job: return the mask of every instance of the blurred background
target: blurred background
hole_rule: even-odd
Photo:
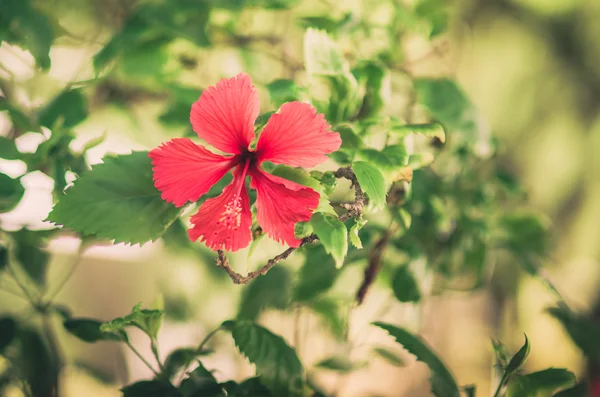
[[[86,100],[87,118],[73,127],[76,134],[68,145],[75,152],[97,138],[105,139],[85,153],[90,164],[99,163],[106,153],[128,153],[132,150],[148,150],[169,139],[190,133],[189,108],[204,88],[241,71],[249,72],[260,92],[262,111],[273,110],[265,85],[278,77],[304,81],[302,38],[307,27],[325,28],[335,39],[351,63],[393,49],[388,55],[400,71],[391,73],[391,99],[384,111],[390,115],[402,112],[403,76],[454,76],[483,115],[500,148],[495,160],[516,175],[528,195],[528,207],[546,213],[553,235],[549,257],[543,263],[544,272],[574,309],[591,310],[598,305],[600,278],[600,159],[600,148],[600,2],[591,0],[497,0],[429,1],[430,7],[448,14],[447,31],[433,36],[409,14],[412,4],[390,0],[312,1],[267,0],[178,1],[162,8],[154,32],[131,20],[139,4],[137,0],[36,0],[30,6],[49,18],[48,30],[53,32],[47,72],[35,67],[43,56],[4,42],[0,48],[0,89],[9,102],[27,111],[46,103],[67,86],[80,87]],[[396,367],[360,348],[366,345],[392,345],[390,339],[367,325],[375,319],[410,324],[432,344],[462,384],[475,384],[481,396],[493,388],[494,360],[489,337],[503,340],[515,352],[528,334],[532,348],[526,369],[567,368],[582,377],[587,367],[582,355],[558,323],[543,311],[556,299],[540,281],[523,273],[509,258],[499,258],[491,282],[471,292],[447,291],[442,296],[428,296],[420,309],[391,300],[389,291],[377,284],[350,319],[350,338],[354,343],[352,355],[370,365],[348,373],[316,374],[323,387],[339,396],[428,396],[427,368],[397,348],[405,363]],[[57,297],[77,315],[107,320],[127,313],[138,301],[150,306],[162,293],[167,317],[159,338],[162,354],[180,346],[195,345],[222,321],[235,316],[244,290],[214,266],[214,255],[201,245],[171,248],[162,241],[136,246],[102,244],[86,249],[80,259],[79,239],[62,234],[47,246],[51,255],[47,284],[57,287],[75,259],[80,263]],[[152,375],[131,352],[107,341],[89,346],[65,334],[58,335],[70,363],[64,374],[64,396],[119,396],[118,386]],[[349,347],[335,343],[313,314],[266,310],[260,320],[295,345],[308,366],[330,355],[343,352]],[[0,215],[2,227],[8,230],[49,228],[43,220],[52,208],[54,180],[41,172],[30,172],[21,179],[27,191],[16,210]],[[214,340],[217,352],[205,360],[205,367],[216,368],[218,380],[247,378],[253,371],[225,336]],[[276,243],[263,241],[259,250],[231,255],[231,261],[242,274],[282,250]],[[20,152],[34,152],[44,138],[41,134],[25,132],[16,139]],[[0,311],[21,313],[27,304],[0,289]],[[0,160],[0,171],[16,178],[27,170],[23,161]],[[363,271],[357,268],[337,280],[335,288],[343,293]],[[10,136],[13,124],[7,111],[0,114],[0,136]],[[406,27],[392,46],[385,30],[394,23]],[[50,35],[39,25],[22,23],[22,29],[33,29],[39,40]],[[142,354],[151,354],[142,335],[132,334]],[[5,14],[19,2],[2,0],[0,12]],[[303,260],[292,258],[285,266],[295,270]],[[67,171],[65,184],[76,178]]]

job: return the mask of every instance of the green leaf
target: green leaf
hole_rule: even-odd
[[[104,340],[117,341],[125,341],[127,337],[122,331],[112,332],[104,332],[100,330],[102,322],[93,319],[83,318],[77,318],[64,321],[63,323],[64,329],[84,342],[93,343]]]
[[[416,124],[398,125],[394,125],[389,129],[393,132],[403,137],[410,134],[421,134],[425,136],[430,138],[435,139],[441,143],[445,143],[446,137],[445,132],[443,126],[437,123],[430,123],[426,124]]]
[[[62,92],[51,101],[43,108],[39,112],[39,120],[40,124],[47,127],[52,130],[57,125],[68,129],[75,126],[85,119],[88,114],[86,98],[80,89],[74,89]]]
[[[290,272],[285,268],[281,266],[276,266],[270,270],[267,274],[252,281],[243,291],[238,312],[238,319],[256,320],[260,314],[264,309],[271,308],[282,310],[286,309],[290,303],[291,276]]]
[[[0,320],[0,355],[3,355],[5,350],[12,342],[17,335],[17,324],[15,320],[11,317],[2,317]]]
[[[408,266],[404,265],[397,268],[392,281],[392,287],[395,297],[401,302],[419,302],[421,298],[420,290],[418,284]]]
[[[455,81],[448,79],[415,79],[414,84],[419,102],[427,108],[434,119],[442,124],[447,131],[459,133],[467,143],[475,144],[478,140],[480,135],[478,123],[478,111],[461,88],[457,85]]]
[[[364,143],[362,138],[356,134],[354,130],[349,126],[347,125],[337,126],[336,130],[340,135],[342,142],[341,149],[354,149],[364,147]]]
[[[19,179],[14,179],[5,174],[0,173],[0,213],[10,212],[16,207],[22,198],[24,194],[25,190],[21,183]]]
[[[340,356],[335,356],[324,359],[316,364],[315,363],[315,367],[342,373],[349,373],[367,367],[367,362],[361,362],[355,363],[349,360],[348,358]]]
[[[339,49],[334,41],[330,39],[326,32],[321,30],[309,28],[306,32],[304,38],[304,59],[306,71],[310,75],[332,76],[344,74],[350,69],[342,53]]]
[[[183,380],[180,386],[180,390],[184,397],[226,397],[225,393],[212,374],[198,361],[198,367],[189,374],[188,378]]]
[[[143,331],[150,337],[154,339],[156,338],[164,316],[164,311],[160,310],[155,310],[141,309],[141,303],[140,303],[133,307],[132,312],[126,316],[120,317],[104,323],[100,327],[100,331],[107,333],[119,333],[126,327],[131,326],[135,326],[139,328]]]
[[[525,362],[529,354],[530,350],[530,346],[529,341],[526,334],[525,336],[525,343],[520,349],[511,359],[505,369],[504,377],[507,379],[519,370]]]
[[[384,347],[375,347],[371,350],[379,356],[384,359],[389,363],[395,366],[400,367],[404,367],[405,363],[403,359],[398,355],[390,350]]]
[[[123,387],[121,390],[123,397],[182,397],[178,390],[169,383],[165,381],[157,380],[145,380]]]
[[[234,341],[239,350],[251,363],[255,364],[257,373],[265,386],[269,388],[274,395],[284,397],[301,395],[304,382],[304,369],[294,350],[281,337],[258,325],[248,322],[236,322],[228,321],[223,324],[224,328],[231,331]]]
[[[416,3],[415,10],[418,17],[428,22],[429,26],[429,37],[433,38],[438,35],[444,33],[447,29],[449,19],[447,9],[447,3],[443,0],[420,0]]]
[[[320,194],[319,205],[315,211],[329,213],[335,215],[336,213],[331,204],[323,186],[319,182],[317,179],[313,178],[301,168],[294,168],[283,165],[279,165],[271,171],[272,174],[311,188]]]
[[[17,131],[22,132],[37,131],[38,129],[34,124],[30,117],[17,107],[12,104],[5,98],[0,98],[0,111],[7,111],[13,125],[13,126]],[[6,150],[8,156],[18,155],[18,151],[13,141],[12,145],[8,142],[12,141],[1,136],[0,141],[0,154],[4,154]],[[14,158],[4,157],[4,155],[0,155],[0,157],[8,159],[19,159],[20,155]],[[9,145],[3,147],[4,144]]]
[[[113,157],[105,157],[104,163],[92,167],[92,170],[83,174],[56,204],[48,217],[49,221],[85,235],[91,235],[101,238],[114,239],[116,243],[123,242],[131,244],[141,244],[158,239],[179,215],[181,210],[161,199],[159,191],[154,187],[152,179],[152,166],[147,152],[135,152],[128,155],[121,155]]]
[[[270,97],[271,101],[275,107],[279,107],[284,103],[299,100],[302,98],[303,88],[297,85],[293,80],[283,79],[277,79],[266,85],[266,87],[269,92]]]
[[[508,356],[506,348],[501,342],[496,340],[492,339],[492,343],[498,364],[503,368],[505,368],[508,364]]]
[[[47,270],[48,264],[50,257],[49,253],[44,248],[48,239],[53,232],[48,230],[41,230],[39,231],[26,229],[22,229],[18,231],[10,233],[14,243],[15,257],[28,277],[39,286],[44,286],[46,282]]]
[[[5,137],[0,137],[0,158],[8,160],[18,160],[21,158],[21,154],[18,150],[16,146],[14,141]],[[0,183],[0,186],[2,186],[2,183]]]
[[[197,349],[193,348],[180,348],[171,352],[166,359],[164,363],[164,368],[163,372],[168,379],[172,378],[174,376],[181,370],[190,363],[198,354]]]
[[[567,389],[553,395],[555,396],[552,397],[589,397],[589,393],[588,389],[589,387],[585,382],[581,382],[574,386],[574,387]]]
[[[0,242],[0,272],[2,271],[8,266],[9,262],[9,251],[8,247],[7,247]]]
[[[566,305],[553,308],[549,308],[547,312],[561,323],[573,341],[581,350],[584,354],[592,360],[600,360],[600,326],[589,317],[572,311]]]
[[[368,61],[362,63],[352,71],[359,84],[365,86],[365,93],[357,118],[362,119],[376,116],[384,106],[387,98],[391,92],[390,81],[385,65],[372,61]]]
[[[305,247],[306,257],[303,265],[299,271],[298,280],[294,286],[293,297],[294,301],[301,302],[305,302],[310,300],[322,293],[330,289],[334,284],[339,272],[333,260],[326,252],[322,245],[318,246],[309,245]]]
[[[517,377],[512,380],[508,387],[506,397],[518,397],[547,396],[559,389],[574,385],[576,380],[575,375],[566,369],[552,368]]]
[[[319,238],[326,252],[332,256],[338,269],[342,266],[348,249],[348,232],[345,225],[333,215],[319,212],[315,212],[311,218],[311,224],[315,233]]]
[[[374,208],[377,209],[382,208],[386,203],[386,191],[384,178],[380,171],[372,164],[362,161],[355,161],[352,166],[359,183],[362,189],[368,196]]]
[[[336,339],[341,340],[345,337],[346,329],[346,319],[340,304],[330,298],[318,298],[308,302],[309,307],[318,315],[319,315],[324,325],[327,326],[332,334]]]
[[[359,159],[366,161],[384,171],[396,171],[408,165],[408,160],[409,158],[407,150],[404,144],[386,146],[383,150],[379,151],[374,149],[368,148],[358,149],[357,154]]]
[[[58,375],[59,371],[56,360],[53,357],[51,351],[40,333],[32,329],[24,328],[20,328],[18,333],[19,347],[18,361],[19,373],[29,386],[30,395],[34,397],[52,396],[58,381]]]
[[[541,215],[520,211],[503,215],[499,220],[499,227],[505,232],[501,238],[501,243],[509,249],[513,251],[517,256],[526,255],[530,253],[542,256],[549,251],[549,239],[548,241],[549,221]]]
[[[270,397],[272,396],[268,389],[261,383],[259,377],[255,377],[247,379],[240,384],[230,381],[220,385],[227,391],[227,397]]]
[[[358,249],[362,249],[363,248],[361,238],[360,240],[359,233],[360,229],[367,223],[367,220],[361,217],[362,218],[355,219],[354,224],[351,228],[349,233],[350,239],[351,242],[354,247]]]
[[[387,331],[400,344],[410,353],[416,356],[417,360],[425,363],[429,368],[431,372],[431,385],[433,394],[438,397],[460,397],[460,391],[453,376],[443,363],[421,338],[393,325],[380,322],[375,322],[373,324]]]

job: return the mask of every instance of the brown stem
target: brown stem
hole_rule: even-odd
[[[226,271],[235,284],[246,284],[252,280],[266,273],[279,262],[289,257],[294,251],[303,246],[319,240],[315,233],[302,239],[298,247],[291,247],[267,261],[267,263],[258,269],[249,273],[245,276],[235,271],[231,266],[228,259],[222,250],[217,251],[216,265]],[[348,211],[337,218],[343,222],[351,218],[356,218],[362,216],[362,212],[365,201],[365,196],[351,167],[347,166],[337,170],[334,174],[337,178],[344,178],[351,181],[351,186],[355,191],[355,200],[351,203],[344,203],[340,205]]]

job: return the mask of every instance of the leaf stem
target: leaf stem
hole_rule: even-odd
[[[199,345],[196,351],[198,353],[202,352],[202,351],[204,347],[213,336],[219,331],[223,329],[221,325],[219,327],[209,332]],[[179,384],[182,381],[183,377],[186,373],[188,368],[192,361],[192,359],[189,359],[183,368],[183,370],[178,381]]]
[[[156,360],[160,370],[162,372],[164,371],[164,367],[162,363],[161,362],[159,353],[158,348],[157,342],[155,338],[151,338],[151,349],[154,356]]]
[[[131,343],[129,340],[126,340],[125,343],[142,362],[157,376],[160,374],[153,368],[153,367],[139,352]]]
[[[48,303],[52,302],[61,291],[74,274],[79,264],[80,264],[83,253],[87,247],[82,241],[81,241],[77,250],[76,255],[68,271],[60,282],[59,282],[57,287],[54,292],[52,292],[46,300]]]

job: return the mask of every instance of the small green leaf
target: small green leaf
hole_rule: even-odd
[[[375,322],[373,324],[387,331],[400,344],[410,353],[416,356],[417,360],[424,362],[429,368],[431,372],[431,385],[433,394],[438,397],[460,397],[460,392],[457,384],[454,378],[442,361],[433,352],[421,338],[410,333],[405,330],[392,325],[380,322]]]
[[[519,370],[525,362],[529,354],[530,350],[530,346],[529,341],[526,334],[525,337],[525,343],[521,348],[511,359],[505,369],[505,379],[511,376]]]
[[[371,350],[379,356],[384,359],[391,364],[398,367],[403,367],[406,365],[404,361],[400,356],[388,349],[384,347],[375,347]]]
[[[421,134],[427,137],[438,140],[441,143],[445,143],[446,138],[445,133],[443,126],[437,123],[430,123],[426,124],[415,124],[399,125],[395,125],[390,128],[393,132],[401,136],[405,136],[411,134]]]
[[[152,179],[152,166],[147,152],[135,152],[131,154],[104,158],[104,163],[97,165],[77,179],[59,200],[48,217],[49,221],[83,234],[101,238],[114,239],[115,243],[124,242],[131,244],[141,244],[158,239],[179,215],[181,210],[161,199],[159,191],[154,187]]]
[[[525,256],[530,253],[537,255],[543,255],[549,251],[549,241],[548,237],[549,227],[549,221],[544,216],[533,213],[520,211],[503,215],[499,220],[499,226],[504,232],[500,243],[515,253],[518,257]],[[529,268],[525,267],[526,271]]]
[[[356,134],[352,127],[348,125],[341,125],[336,128],[336,130],[340,135],[342,142],[341,149],[354,149],[364,147],[364,143],[362,138]]]
[[[388,71],[384,65],[373,61],[368,61],[360,64],[352,71],[356,78],[359,84],[365,86],[365,93],[357,118],[362,119],[376,116],[384,106],[391,92],[390,80]]]
[[[549,308],[547,312],[561,323],[573,341],[590,360],[600,360],[600,326],[588,316],[571,311],[567,306],[560,306],[553,308]]]
[[[328,253],[333,257],[337,268],[340,268],[343,264],[348,248],[348,232],[345,225],[333,215],[319,212],[315,212],[311,218],[311,224],[315,233],[318,237],[326,251]]]
[[[22,198],[24,194],[25,190],[21,183],[19,179],[14,179],[5,174],[0,173],[0,213],[10,212],[16,207]]]
[[[81,318],[74,319],[71,319],[64,321],[63,326],[67,331],[81,340],[90,343],[94,343],[98,341],[108,340],[113,341],[125,341],[127,337],[122,331],[112,332],[102,332],[101,329],[102,322],[93,319]]]
[[[293,80],[283,79],[277,79],[266,85],[266,87],[269,92],[270,98],[272,103],[277,107],[281,106],[284,103],[293,101],[300,100],[303,92],[303,88],[297,85]]]
[[[63,91],[39,111],[39,120],[40,124],[52,129],[58,124],[65,128],[70,128],[75,126],[85,119],[88,114],[87,105],[87,101],[84,95],[80,89]]]
[[[343,74],[349,71],[349,67],[342,53],[333,40],[329,38],[326,32],[321,30],[309,28],[306,32],[304,38],[304,60],[307,73],[312,75],[333,76]]]
[[[508,364],[508,356],[506,348],[501,342],[496,340],[492,339],[492,343],[498,364],[503,368],[505,368]]]
[[[5,137],[0,137],[0,158],[8,160],[18,160],[21,158],[21,154],[18,150],[16,146],[14,141]]]
[[[577,384],[573,387],[562,391],[555,394],[553,397],[589,397],[589,392],[588,387],[589,389],[588,383],[582,382]]]
[[[269,111],[259,115],[255,121],[254,125],[257,130],[265,126],[270,118],[277,111]]]
[[[326,252],[323,246],[315,246],[311,245],[305,247],[306,257],[303,265],[299,271],[298,278],[293,293],[293,300],[299,302],[305,302],[310,300],[322,293],[330,289],[333,285],[339,273],[332,258]]]
[[[17,358],[19,373],[28,385],[31,396],[51,396],[58,381],[59,370],[58,364],[54,358],[49,347],[46,342],[44,337],[36,330],[21,327],[18,332],[19,350]]]
[[[367,220],[361,217],[362,218],[355,219],[355,223],[354,224],[351,228],[349,233],[350,239],[350,241],[354,247],[358,249],[362,249],[363,248],[361,238],[360,240],[359,233],[360,229],[367,223]]]
[[[239,350],[251,363],[255,364],[257,373],[264,385],[270,389],[276,397],[301,396],[304,382],[304,369],[294,350],[281,337],[258,325],[248,322],[237,322],[229,321],[224,323],[223,327],[231,331],[235,343]]]
[[[508,397],[524,397],[539,396],[541,392],[544,395],[549,395],[557,390],[574,385],[576,380],[575,375],[566,369],[552,368],[547,369],[514,378],[509,384],[506,395]]]
[[[380,171],[372,164],[362,161],[355,161],[352,166],[359,183],[362,189],[368,196],[374,208],[377,209],[382,208],[386,203],[386,191],[384,178]]]
[[[198,362],[198,367],[190,373],[188,377],[181,382],[180,390],[184,397],[226,397],[222,387],[218,383],[212,373],[205,368],[202,363]]]
[[[242,294],[238,311],[238,319],[256,320],[260,314],[264,309],[273,308],[283,310],[287,308],[290,302],[291,276],[290,272],[285,268],[281,266],[276,266],[265,275],[254,280],[245,288]]]
[[[53,231],[49,230],[36,230],[22,229],[18,231],[10,233],[14,243],[15,257],[27,276],[39,286],[44,286],[46,282],[47,270],[50,255],[44,248]]]
[[[123,387],[121,390],[123,397],[181,397],[181,395],[177,389],[172,386],[169,382],[158,380],[145,380]]]
[[[315,367],[342,373],[349,373],[366,367],[368,363],[364,362],[355,363],[349,360],[348,358],[340,356],[334,356],[323,360],[314,365]]]
[[[296,238],[301,239],[313,234],[313,230],[312,225],[308,222],[299,222],[295,224],[294,229],[294,234]]]
[[[17,324],[15,320],[11,317],[2,317],[0,320],[0,355],[3,355],[5,350],[11,343],[17,335]]]
[[[131,326],[135,326],[139,328],[143,331],[150,337],[154,339],[156,338],[164,316],[164,311],[160,310],[155,310],[141,309],[141,304],[138,304],[133,308],[131,313],[123,317],[120,317],[104,323],[100,327],[100,331],[107,333],[117,333],[121,331],[126,327]]]
[[[397,268],[392,281],[392,286],[394,294],[400,302],[419,302],[421,298],[421,295],[419,287],[412,273],[407,265],[405,265]]]

